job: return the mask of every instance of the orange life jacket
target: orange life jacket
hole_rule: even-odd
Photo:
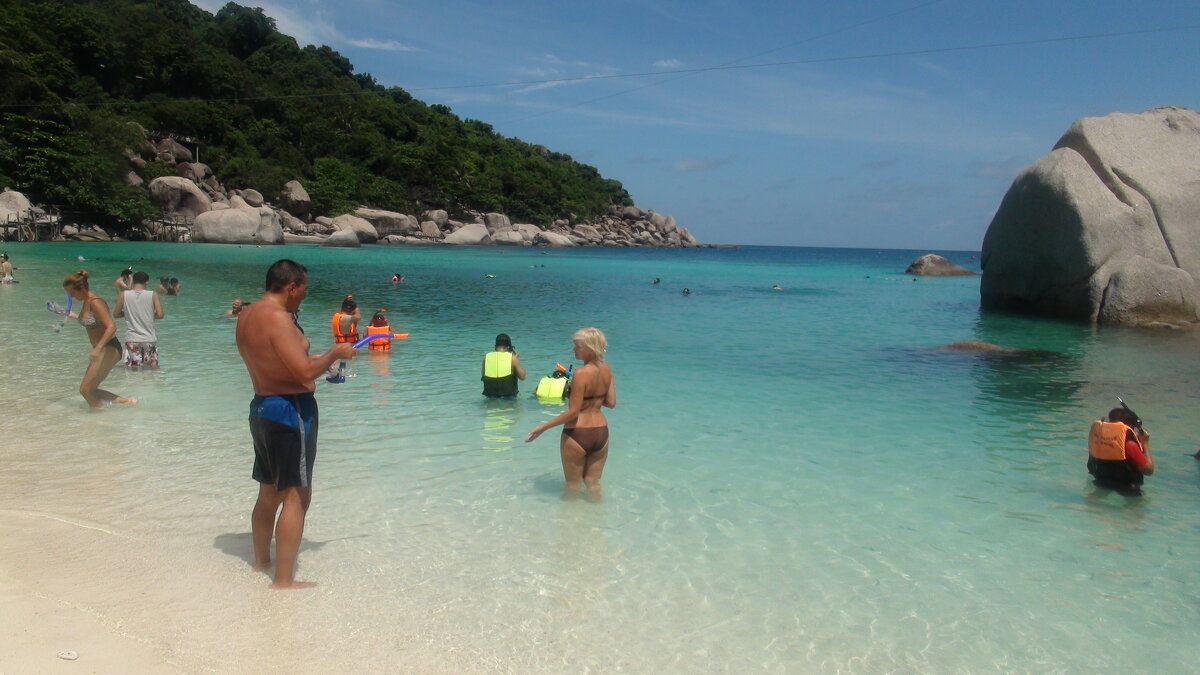
[[[332,330],[335,343],[352,342],[358,342],[359,336],[356,330],[346,333],[341,333],[341,319],[344,317],[350,318],[352,315],[341,312],[337,312],[333,314],[332,323]],[[351,326],[354,326],[352,319]]]
[[[366,344],[371,351],[390,351],[391,339],[387,339],[380,339],[372,340]],[[378,326],[368,325],[366,328],[366,334],[368,337],[372,335],[393,333],[390,326],[385,324],[384,326]]]
[[[1132,428],[1121,422],[1106,422],[1099,420],[1093,422],[1089,432],[1088,445],[1089,455],[1099,460],[1113,460],[1122,461],[1127,459],[1125,447],[1127,437]],[[1132,436],[1144,452],[1144,445],[1135,432]]]

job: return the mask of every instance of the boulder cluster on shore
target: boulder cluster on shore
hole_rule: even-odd
[[[467,220],[453,220],[445,210],[434,209],[415,215],[364,207],[332,217],[314,215],[309,195],[299,180],[288,181],[275,203],[270,203],[255,189],[228,190],[219,182],[208,165],[194,160],[192,151],[174,138],[166,137],[152,143],[147,133],[142,147],[125,151],[132,169],[143,169],[149,161],[171,166],[177,175],[156,177],[146,185],[136,171],[130,170],[125,180],[128,185],[148,189],[152,205],[161,210],[162,219],[146,222],[126,233],[131,238],[169,241],[265,245],[298,242],[349,247],[372,243],[411,245],[449,244],[454,245],[664,247],[702,247],[686,228],[679,227],[672,216],[634,206],[612,206],[607,214],[578,222],[562,218],[546,224],[513,223],[506,214],[467,212]],[[36,222],[39,210],[20,194],[6,190],[0,197],[0,222],[14,224],[0,231],[0,236],[26,238],[18,223]],[[48,236],[52,239],[107,240],[115,238],[97,226],[55,225]]]

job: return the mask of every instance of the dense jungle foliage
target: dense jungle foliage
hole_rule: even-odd
[[[580,219],[605,212],[610,205],[633,203],[621,184],[564,155],[497,133],[485,122],[459,119],[445,106],[424,104],[399,88],[383,88],[369,74],[356,74],[350,61],[329,47],[299,47],[294,39],[278,32],[263,11],[230,3],[213,15],[182,0],[0,0],[0,184],[28,193],[33,200],[91,213],[100,224],[121,227],[154,215],[145,189],[126,187],[121,178],[131,169],[122,151],[143,144],[133,121],[154,133],[183,135],[199,142],[202,157],[228,189],[253,188],[273,199],[288,180],[299,179],[310,193],[316,214],[337,214],[361,205],[412,213],[433,208],[505,212],[515,220],[541,224],[573,214]],[[155,160],[139,172],[145,180],[175,171]]]

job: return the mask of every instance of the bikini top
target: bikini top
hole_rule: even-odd
[[[89,311],[85,315],[82,309],[78,317],[78,322],[87,329],[97,325],[97,320],[94,312]],[[88,304],[90,304],[89,300]]]

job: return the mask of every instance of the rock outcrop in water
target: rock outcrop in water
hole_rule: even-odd
[[[986,233],[982,249],[981,303],[985,307],[1002,308],[1101,323],[1136,325],[1195,323],[1200,302],[1200,111],[1169,106],[1136,114],[1118,113],[1076,121],[1048,154],[1020,173],[1005,196]]]
[[[919,257],[910,264],[904,273],[913,275],[928,276],[974,276],[974,272],[955,263],[942,256],[930,253]]]

